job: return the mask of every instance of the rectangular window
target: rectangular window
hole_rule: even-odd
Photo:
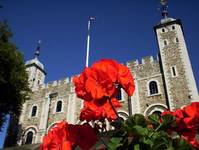
[[[177,71],[176,66],[173,66],[170,68],[172,77],[176,77],[177,75]]]
[[[166,46],[167,45],[167,41],[165,39],[164,41],[164,45]]]
[[[177,39],[176,37],[176,43],[180,42],[179,41],[178,37]]]
[[[122,94],[121,87],[118,91],[117,96],[116,94],[116,99],[120,101],[121,99],[122,101]]]

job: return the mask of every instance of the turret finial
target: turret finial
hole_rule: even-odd
[[[161,7],[162,11],[162,16],[165,18],[169,17],[168,16],[168,12],[167,7],[168,9],[167,0],[160,0],[160,1],[162,8]]]
[[[38,43],[35,53],[35,58],[38,58],[40,54],[40,50],[41,40],[39,40]]]

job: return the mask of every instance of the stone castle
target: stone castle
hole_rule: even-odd
[[[199,97],[188,53],[185,42],[181,21],[180,19],[175,19],[167,17],[167,11],[163,10],[163,18],[154,28],[159,48],[159,53],[157,58],[155,59],[151,56],[141,59],[143,60],[139,64],[138,60],[126,62],[126,64],[131,71],[135,79],[136,89],[134,94],[129,100],[126,94],[121,88],[121,92],[118,96],[118,100],[122,103],[123,107],[117,111],[119,116],[124,119],[131,115],[131,114],[140,113],[147,115],[154,113],[160,113],[166,109],[173,110],[188,104],[194,101],[199,101]],[[43,65],[38,58],[39,53],[36,50],[35,58],[26,62],[27,71],[29,75],[29,82],[32,90],[31,99],[24,104],[19,123],[21,125],[22,129],[18,143],[19,145],[28,144],[40,143],[42,138],[56,122],[64,119],[70,123],[76,124],[81,123],[78,118],[82,105],[82,101],[77,98],[73,87],[72,79],[68,78],[61,80],[45,84],[44,82],[46,73]]]

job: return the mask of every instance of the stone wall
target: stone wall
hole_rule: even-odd
[[[182,44],[184,44],[181,37],[177,36],[180,34],[177,32],[177,28],[181,28],[182,27],[174,22],[173,24],[163,27],[159,29],[157,29],[157,33],[159,42],[160,50],[164,72],[169,99],[171,107],[171,109],[175,109],[183,106],[189,104],[191,100],[190,93],[188,77],[186,73],[186,67],[187,63],[183,55],[183,51],[188,51],[185,49],[183,49]],[[172,67],[175,67],[176,76],[172,76]],[[164,32],[161,31],[164,27]]]
[[[142,63],[139,63],[138,60],[128,62],[127,65],[130,68],[135,79],[136,85],[137,90],[136,91],[138,96],[137,96],[140,106],[140,113],[144,113],[151,105],[157,105],[158,108],[160,104],[164,105],[165,107],[164,109],[168,108],[167,107],[164,84],[163,79],[162,73],[161,71],[161,67],[158,59],[155,59],[151,56],[149,56],[142,59]],[[156,81],[158,85],[158,93],[153,95],[150,95],[149,90],[149,82],[151,81]]]

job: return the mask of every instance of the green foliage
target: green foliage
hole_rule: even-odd
[[[11,114],[17,116],[19,116],[21,108],[23,103],[27,98],[28,92],[30,91],[28,87],[28,76],[25,70],[25,66],[22,54],[19,52],[15,45],[10,42],[10,37],[11,39],[12,34],[7,24],[5,23],[0,23],[0,92],[1,90],[0,99],[0,130],[5,119],[5,115],[7,114]]]
[[[123,144],[121,144],[122,140],[122,137],[115,137],[111,138],[111,139],[108,145],[108,149],[113,150],[117,148],[115,147],[119,147]]]
[[[153,114],[147,117],[147,118],[140,114],[135,114],[127,119],[126,121],[122,123],[120,121],[120,128],[115,130],[115,133],[112,134],[109,141],[107,145],[108,149],[113,150],[193,150],[192,146],[182,139],[175,132],[175,136],[170,135],[166,132],[170,127],[174,127],[175,125],[175,119],[176,118],[171,115],[165,115],[161,117],[160,118],[157,114]],[[117,123],[112,124],[116,126],[118,127]]]

